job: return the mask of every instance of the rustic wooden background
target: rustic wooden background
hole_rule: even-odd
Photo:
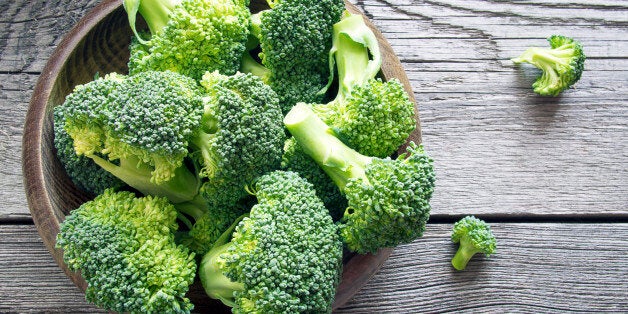
[[[567,311],[628,312],[628,0],[533,0],[529,1],[419,0],[360,0],[354,3],[377,25],[398,54],[412,84],[419,107],[425,146],[435,160],[438,186],[432,202],[433,215],[424,237],[411,244],[399,246],[378,274],[340,312],[344,313],[419,312],[562,312]],[[21,138],[26,110],[36,81],[46,61],[63,36],[97,1],[42,0],[24,1],[0,0],[0,208],[0,312],[96,312],[53,261],[37,234],[26,203],[21,168]],[[570,35],[583,43],[587,55],[586,70],[576,87],[557,98],[538,97],[530,87],[539,71],[527,66],[514,67],[509,60],[529,46],[546,46],[545,38],[552,34]],[[469,213],[489,220],[498,239],[498,252],[490,258],[475,258],[465,272],[455,272],[448,263],[457,248],[448,241],[452,222]]]

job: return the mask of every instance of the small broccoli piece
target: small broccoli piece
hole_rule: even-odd
[[[298,104],[284,117],[284,124],[302,148],[329,176],[345,196],[348,202],[348,206],[340,222],[340,231],[345,243],[350,250],[359,253],[374,252],[383,247],[389,247],[412,241],[423,234],[430,211],[429,201],[433,191],[435,178],[431,158],[424,152],[423,147],[412,143],[408,146],[407,153],[401,155],[396,159],[372,157],[363,155],[350,148],[333,135],[333,131],[306,104]]]
[[[123,182],[96,164],[89,157],[77,155],[72,137],[68,134],[64,127],[65,123],[64,106],[58,106],[54,108],[53,116],[54,124],[54,145],[56,149],[56,155],[70,178],[77,187],[85,192],[94,196],[102,193],[105,189],[110,188],[118,189],[126,185]],[[100,106],[103,99],[109,92],[109,84],[118,85],[113,81],[109,81],[101,78],[83,85],[78,85],[68,97],[68,102],[86,102],[85,106],[89,107]]]
[[[459,248],[452,260],[453,267],[458,270],[464,270],[470,259],[477,253],[483,253],[487,256],[489,256],[495,252],[496,246],[496,240],[491,230],[489,225],[485,222],[473,216],[467,216],[454,224],[451,240],[455,243],[460,243]]]
[[[332,30],[333,24],[339,21],[344,9],[344,2],[340,0],[289,0],[269,1],[270,9],[259,12],[251,16],[251,33],[253,40],[259,42],[260,53],[256,56],[245,53],[243,57],[241,70],[261,76],[279,95],[283,113],[287,112],[296,102],[322,102],[324,94],[322,91],[327,84],[330,75],[329,70],[328,52],[331,46]],[[249,51],[257,51],[257,45],[249,43]],[[260,57],[259,63],[255,57]]]
[[[208,180],[201,186],[201,191],[211,208],[220,208],[236,203],[248,194],[245,189],[255,178],[265,173],[279,168],[285,139],[285,132],[283,128],[281,111],[276,93],[259,78],[251,74],[238,73],[232,76],[225,76],[215,72],[207,72],[201,82],[206,94],[204,110],[200,128],[192,140],[193,153],[201,165],[200,174]]]
[[[321,119],[333,129],[337,137],[350,147],[361,153],[369,156],[382,157],[390,156],[405,142],[409,135],[416,128],[415,106],[404,89],[403,85],[395,78],[385,82],[376,77],[380,70],[382,61],[376,36],[365,23],[361,15],[345,13],[341,21],[333,26],[333,45],[329,54],[331,66],[337,65],[339,88],[334,100],[326,104],[314,105],[313,109]]]
[[[129,17],[129,23],[137,39],[130,46],[131,54],[129,62],[129,70],[131,74],[149,70],[174,71],[199,80],[206,71],[218,71],[227,75],[235,74],[240,66],[240,60],[245,48],[249,31],[250,13],[247,0],[126,0],[122,2]],[[151,34],[150,39],[144,40],[135,27],[135,19],[138,11],[147,23]]]
[[[170,71],[163,72],[150,71],[139,73],[125,79],[104,95],[94,91],[94,97],[104,98],[98,106],[92,106],[93,101],[70,95],[64,103],[65,129],[72,138],[77,154],[89,157],[97,164],[132,187],[147,195],[165,196],[173,202],[180,202],[190,200],[198,193],[199,180],[197,175],[188,169],[183,159],[188,155],[188,142],[198,129],[203,110],[202,99],[197,83],[192,79]]]
[[[209,296],[220,300],[227,305],[231,306],[234,313],[330,313],[332,303],[341,274],[342,244],[338,235],[338,230],[321,201],[316,195],[312,185],[293,172],[275,171],[260,177],[252,186],[258,201],[252,208],[250,214],[236,225],[232,237],[229,229],[213,249],[204,256],[199,269],[199,275],[204,288]]]
[[[184,296],[195,278],[196,268],[195,257],[184,248],[175,244],[173,233],[177,228],[175,208],[164,198],[150,196],[139,198],[129,192],[118,192],[108,189],[91,201],[87,202],[71,212],[61,224],[56,244],[57,248],[63,249],[63,257],[70,270],[79,271],[88,284],[85,295],[87,300],[105,309],[118,312],[147,313],[189,313],[194,305]]]
[[[514,63],[529,63],[542,70],[542,75],[534,82],[532,86],[535,92],[544,96],[556,96],[576,83],[581,77],[584,67],[584,63],[586,58],[581,44],[571,38],[559,35],[552,35],[547,39],[550,44],[550,48],[530,47],[521,56],[511,59]]]
[[[288,171],[292,171],[297,173],[313,185],[316,191],[317,196],[322,200],[335,222],[339,220],[342,216],[347,206],[346,198],[342,195],[338,187],[334,184],[323,170],[318,166],[314,160],[303,151],[294,138],[291,137],[285,141],[284,152],[282,159],[281,169]]]

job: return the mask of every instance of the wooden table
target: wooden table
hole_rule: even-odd
[[[489,1],[459,0],[359,0],[356,4],[374,21],[398,54],[414,88],[420,111],[424,144],[435,160],[438,186],[432,201],[433,214],[424,237],[410,244],[398,247],[377,275],[342,309],[341,313],[420,312],[561,312],[565,311],[628,312],[628,4],[627,0]],[[24,118],[34,85],[46,61],[64,34],[98,1],[20,1],[0,0],[0,200],[0,312],[96,312],[95,308],[85,302],[82,293],[63,275],[42,243],[31,220],[24,193],[20,154]],[[536,96],[530,86],[539,71],[527,66],[516,68],[509,60],[529,46],[546,46],[545,37],[557,33],[580,39],[587,55],[586,70],[575,88],[554,99]],[[448,240],[453,221],[472,213],[490,222],[498,239],[498,254],[473,259],[465,272],[455,272],[448,263],[457,248]]]

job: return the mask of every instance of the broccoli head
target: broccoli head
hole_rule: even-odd
[[[542,70],[542,74],[532,85],[535,92],[544,96],[556,96],[576,83],[581,77],[584,67],[584,63],[586,58],[581,44],[571,38],[559,35],[552,35],[547,39],[550,44],[550,48],[530,47],[521,56],[511,59],[514,63],[529,63]]]
[[[296,102],[321,102],[323,98],[321,91],[327,84],[330,74],[329,70],[328,53],[331,46],[332,30],[333,24],[339,21],[345,7],[343,0],[289,0],[269,1],[270,9],[264,10],[255,14],[251,17],[251,37],[260,45],[249,44],[249,50],[254,53],[261,50],[257,55],[253,56],[249,53],[244,54],[241,71],[259,74],[279,95],[283,113],[287,112]]]
[[[483,253],[487,256],[489,256],[495,252],[496,246],[496,240],[491,230],[489,225],[485,222],[473,216],[466,216],[454,224],[451,239],[454,243],[459,243],[459,248],[452,260],[453,267],[458,270],[464,270],[470,259],[477,253]]]
[[[136,38],[130,47],[131,53],[129,64],[129,70],[131,74],[149,70],[174,71],[199,80],[206,71],[218,71],[227,75],[232,75],[239,69],[241,56],[245,50],[249,29],[250,12],[248,8],[248,1],[244,0],[124,0],[123,4],[129,16],[129,21]],[[151,34],[150,39],[144,40],[135,28],[135,18],[138,11],[147,23]]]
[[[88,301],[108,310],[119,312],[146,313],[189,313],[194,306],[185,295],[195,276],[196,266],[193,255],[186,249],[175,244],[173,233],[177,228],[175,208],[164,198],[150,196],[139,198],[130,192],[118,192],[108,189],[91,201],[85,203],[70,213],[62,223],[55,247],[63,249],[63,257],[70,270],[79,271],[88,284],[85,296]]]
[[[416,126],[415,107],[399,80],[394,79],[384,82],[376,77],[380,70],[382,61],[378,42],[374,33],[365,23],[361,15],[345,13],[341,21],[333,26],[333,45],[329,54],[331,66],[336,65],[338,74],[338,91],[334,100],[326,104],[313,105],[313,109],[321,119],[333,129],[336,135],[348,146],[365,155],[379,157],[387,157],[394,153],[406,140]]]
[[[293,172],[275,171],[258,178],[252,186],[258,203],[252,207],[249,216],[244,218],[236,226],[230,241],[229,232],[225,234],[212,250],[205,255],[199,267],[199,275],[206,292],[211,297],[219,299],[233,308],[233,313],[329,313],[341,272],[342,247],[337,228],[321,201],[316,195],[312,185]]]
[[[352,149],[335,137],[331,128],[327,125],[306,104],[298,104],[284,117],[284,124],[302,148],[329,176],[345,196],[348,202],[348,206],[340,222],[340,231],[344,242],[350,250],[359,253],[374,252],[383,247],[389,247],[412,241],[423,234],[430,211],[429,201],[433,191],[435,178],[431,159],[424,151],[422,146],[410,143],[405,154],[401,154],[397,159],[371,157],[363,155]]]
[[[108,89],[105,94],[101,91],[85,92],[79,97],[75,97],[74,93],[68,96],[62,105],[65,119],[64,128],[73,139],[76,153],[90,158],[97,164],[130,186],[147,195],[166,196],[174,203],[192,199],[198,192],[199,181],[197,175],[188,169],[183,160],[187,155],[189,141],[199,127],[203,106],[198,84],[192,79],[170,71],[161,72],[147,71],[126,78],[120,82],[117,76],[109,77],[93,82],[108,86],[115,83],[115,88]],[[88,99],[92,94],[95,99]],[[91,105],[97,101],[98,105]]]
[[[68,133],[65,128],[65,116],[64,111],[67,106],[55,106],[53,113],[54,145],[56,149],[56,155],[70,178],[77,187],[85,192],[94,196],[102,193],[105,189],[110,188],[118,189],[126,185],[123,182],[93,162],[93,160],[83,155],[77,155],[72,137]],[[96,80],[82,85],[78,85],[68,97],[68,102],[72,102],[79,103],[87,108],[100,106],[106,102],[106,98],[112,85],[117,85],[116,81],[110,81],[103,79],[96,79]]]
[[[265,173],[279,168],[285,139],[285,132],[282,125],[282,116],[276,93],[259,78],[251,74],[238,73],[232,76],[227,76],[214,72],[207,72],[200,83],[205,89],[205,104],[200,127],[192,141],[193,153],[201,166],[200,174],[208,180],[201,186],[201,192],[212,208],[220,208],[237,202],[248,194],[244,188],[256,178]]]

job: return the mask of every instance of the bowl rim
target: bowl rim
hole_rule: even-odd
[[[47,61],[36,83],[27,110],[22,141],[22,172],[27,201],[31,215],[40,237],[58,265],[72,281],[77,286],[84,292],[87,286],[79,272],[70,271],[63,260],[61,249],[55,247],[56,235],[59,231],[60,223],[51,203],[44,176],[43,149],[43,132],[48,102],[57,78],[71,55],[90,31],[109,15],[122,6],[122,2],[118,0],[103,0],[82,17],[62,39]],[[373,254],[355,254],[345,263],[340,283],[332,306],[334,310],[346,304],[378,271],[391,254],[394,248],[384,248]],[[381,33],[359,9],[345,0],[346,9],[352,13],[362,14],[367,24],[377,35],[384,56],[384,51],[390,52],[384,57],[382,68],[389,67],[394,69],[386,76],[397,78],[404,86],[411,100],[416,103],[408,78],[391,46]],[[417,126],[409,141],[421,142],[421,131],[417,105],[415,111]],[[405,150],[405,145],[399,150]]]

